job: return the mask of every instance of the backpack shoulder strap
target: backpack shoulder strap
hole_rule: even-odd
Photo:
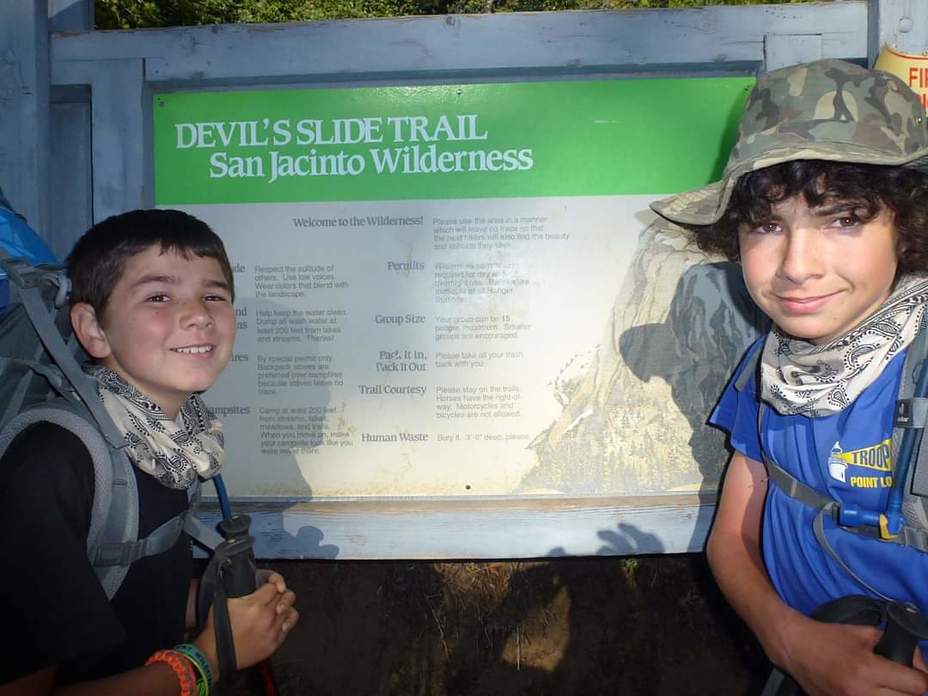
[[[61,398],[18,414],[0,433],[0,456],[17,435],[31,425],[40,422],[50,422],[64,428],[79,438],[87,449],[93,464],[94,490],[87,544],[88,557],[108,598],[112,600],[125,578],[131,564],[141,558],[159,554],[172,548],[184,531],[208,549],[214,549],[222,540],[219,534],[195,518],[191,511],[199,495],[199,481],[190,490],[191,509],[169,519],[144,538],[139,540],[139,499],[136,478],[124,449],[111,447],[99,432],[95,421],[77,405]]]
[[[893,432],[893,448],[894,460],[898,454],[905,425],[922,428],[921,435],[916,444],[908,471],[902,507],[903,514],[910,525],[923,530],[928,530],[928,492],[928,447],[922,447],[926,423],[928,423],[928,398],[915,396],[914,391],[920,372],[925,366],[925,361],[928,356],[928,328],[924,319],[920,331],[907,350],[896,408],[896,426]]]
[[[98,566],[96,562],[100,547],[111,542],[138,538],[138,496],[135,478],[127,457],[123,451],[110,447],[88,414],[81,413],[79,406],[62,398],[27,410],[14,417],[0,433],[0,455],[18,434],[35,423],[50,422],[69,431],[81,440],[87,450],[93,464],[94,490],[87,544],[88,555],[109,599],[113,596],[125,577],[127,567]]]
[[[84,406],[89,417],[96,421],[98,430],[111,447],[120,449],[124,444],[123,436],[115,427],[97,396],[95,383],[92,377],[84,373],[57,327],[42,295],[41,286],[52,282],[59,287],[54,303],[57,307],[65,302],[69,288],[69,281],[62,268],[53,270],[34,267],[21,259],[12,258],[4,249],[0,248],[0,263],[11,282],[15,284],[20,302],[44,348]]]
[[[184,530],[192,540],[205,549],[211,552],[215,550],[218,545],[223,542],[223,538],[217,531],[200,520],[195,513],[201,496],[202,485],[198,477],[188,491],[189,507],[184,526]]]
[[[753,376],[758,376],[758,392],[760,383],[759,376],[759,367],[765,339],[761,338],[749,349],[750,353],[747,357],[742,371],[735,383],[735,387],[738,391],[742,391]]]

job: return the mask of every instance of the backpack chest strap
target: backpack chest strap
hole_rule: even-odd
[[[127,566],[142,558],[159,554],[167,551],[175,545],[184,529],[188,513],[184,512],[163,523],[144,538],[136,541],[112,542],[103,543],[98,546],[96,556],[92,560],[92,564],[99,567],[118,566]]]
[[[98,544],[96,554],[91,563],[96,567],[128,566],[142,558],[166,552],[176,544],[182,533],[186,532],[191,538],[206,549],[212,550],[222,542],[222,536],[199,520],[194,513],[199,500],[201,485],[197,480],[188,491],[189,506],[187,510],[164,522],[143,539],[114,542],[105,542]]]
[[[928,532],[905,524],[899,535],[888,539],[881,539],[878,528],[865,525],[851,527],[840,525],[840,517],[841,503],[823,494],[807,485],[765,456],[764,459],[769,478],[782,492],[808,507],[819,511],[819,517],[828,516],[845,531],[899,545],[911,547],[928,554]],[[817,529],[816,536],[820,534]],[[817,526],[822,523],[817,521]]]

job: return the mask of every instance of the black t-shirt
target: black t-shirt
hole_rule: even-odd
[[[39,423],[27,429],[15,439],[0,462],[0,553],[5,554],[0,575],[0,684],[57,663],[60,683],[103,677],[140,666],[157,649],[172,647],[183,639],[187,593],[193,570],[189,538],[184,534],[169,551],[134,562],[112,602],[108,601],[88,559],[86,546],[94,488],[93,465],[89,454],[77,436],[51,423]],[[187,493],[162,486],[156,479],[133,467],[139,490],[139,537],[144,537],[164,522],[187,508]]]

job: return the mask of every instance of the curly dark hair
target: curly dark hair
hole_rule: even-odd
[[[928,173],[908,167],[859,164],[818,160],[797,160],[776,165],[744,175],[736,183],[728,206],[719,221],[709,226],[689,226],[699,247],[705,251],[722,254],[732,261],[739,260],[739,226],[743,224],[758,225],[770,216],[772,206],[800,194],[810,207],[818,207],[829,202],[846,201],[861,220],[868,221],[880,214],[884,207],[893,212],[897,238],[898,274],[928,271]]]

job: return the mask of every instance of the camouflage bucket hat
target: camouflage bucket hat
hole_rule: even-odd
[[[747,173],[792,160],[826,160],[843,162],[917,167],[928,170],[928,130],[925,119],[925,109],[919,98],[902,80],[888,73],[866,69],[849,62],[829,59],[780,69],[759,76],[740,121],[737,141],[730,155],[721,180],[707,186],[658,201],[651,206],[658,214],[674,222],[687,225],[707,225],[716,222],[724,213],[737,180]]]

